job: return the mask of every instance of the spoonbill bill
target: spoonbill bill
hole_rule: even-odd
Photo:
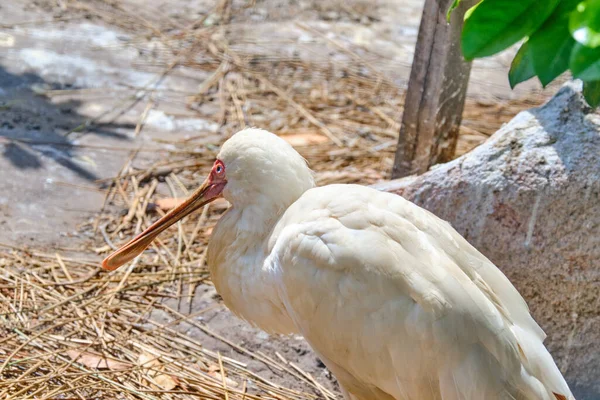
[[[572,400],[573,395],[543,342],[546,335],[532,317],[523,298],[500,270],[443,220],[399,196],[359,185],[337,184],[317,187],[306,161],[283,139],[264,130],[246,129],[235,134],[224,143],[206,180],[188,199],[103,261],[103,268],[113,270],[136,257],[163,231],[180,219],[221,196],[232,204],[215,227],[209,244],[207,261],[215,287],[230,310],[250,323],[270,333],[301,334],[338,380],[346,400]]]

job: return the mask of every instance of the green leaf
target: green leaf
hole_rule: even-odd
[[[509,73],[509,82],[512,90],[518,84],[528,80],[536,75],[533,66],[533,61],[529,49],[528,42],[524,42],[512,61]]]
[[[600,107],[600,80],[594,81],[588,81],[584,82],[583,87],[583,94],[588,104],[594,108]]]
[[[590,48],[578,43],[576,43],[571,54],[570,63],[570,68],[574,77],[587,81],[591,81],[600,80],[600,48]]]
[[[447,21],[449,24],[450,20],[452,11],[458,7],[461,1],[462,0],[454,0],[448,11],[446,17],[447,17]]]
[[[470,59],[489,56],[499,52],[514,44],[523,38],[532,34],[547,19],[561,0],[484,0],[471,9],[465,18],[461,41],[463,53],[466,59]]]
[[[529,37],[529,47],[535,73],[539,78],[543,86],[547,85],[557,77],[569,68],[570,56],[575,43],[569,32],[569,14],[562,3],[570,3],[563,0],[560,6],[556,8],[551,17],[534,33]]]
[[[462,0],[454,0],[448,11],[446,16],[447,18],[447,22],[450,23],[451,17],[452,12],[461,4]],[[476,4],[470,8],[471,9],[467,11],[470,11],[476,7]],[[477,0],[477,2],[475,3],[478,3],[483,0]],[[467,15],[469,14],[464,14]]]
[[[600,0],[587,0],[578,4],[576,8],[570,15],[569,28],[574,39],[585,46],[595,48],[600,46]]]

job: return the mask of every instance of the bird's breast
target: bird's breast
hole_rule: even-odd
[[[259,235],[254,235],[229,229],[227,220],[225,215],[214,230],[208,249],[208,255],[207,259],[212,281],[227,307],[239,317],[269,333],[289,334],[297,331],[285,308],[278,291],[277,276],[271,266],[267,266],[265,262],[268,256],[264,249],[263,241]]]

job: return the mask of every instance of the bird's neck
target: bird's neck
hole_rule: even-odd
[[[265,207],[265,202],[260,201],[246,205],[242,208],[238,209],[234,206],[232,210],[232,217],[236,217],[236,230],[238,235],[251,237],[257,240],[264,240],[272,230],[275,225],[287,207],[273,205],[269,207]]]
[[[294,329],[276,290],[277,285],[273,281],[274,277],[269,269],[264,265],[268,252],[268,241],[273,229],[287,207],[276,206],[268,207],[268,200],[257,199],[257,202],[239,207],[233,205],[219,221],[213,232],[209,245],[208,264],[215,287],[228,307],[239,316],[268,332],[291,333]]]

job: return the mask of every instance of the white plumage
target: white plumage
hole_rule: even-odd
[[[399,196],[356,185],[332,185],[315,188],[312,174],[305,161],[287,142],[267,131],[248,129],[234,135],[223,146],[209,178],[187,203],[171,213],[105,260],[104,267],[112,270],[137,255],[166,227],[221,194],[233,204],[214,229],[208,249],[208,263],[214,284],[229,308],[239,316],[270,333],[301,333],[338,380],[347,399],[364,400],[480,400],[484,399],[565,400],[574,398],[543,342],[545,335],[529,313],[526,303],[502,272],[458,234],[449,224]]]

